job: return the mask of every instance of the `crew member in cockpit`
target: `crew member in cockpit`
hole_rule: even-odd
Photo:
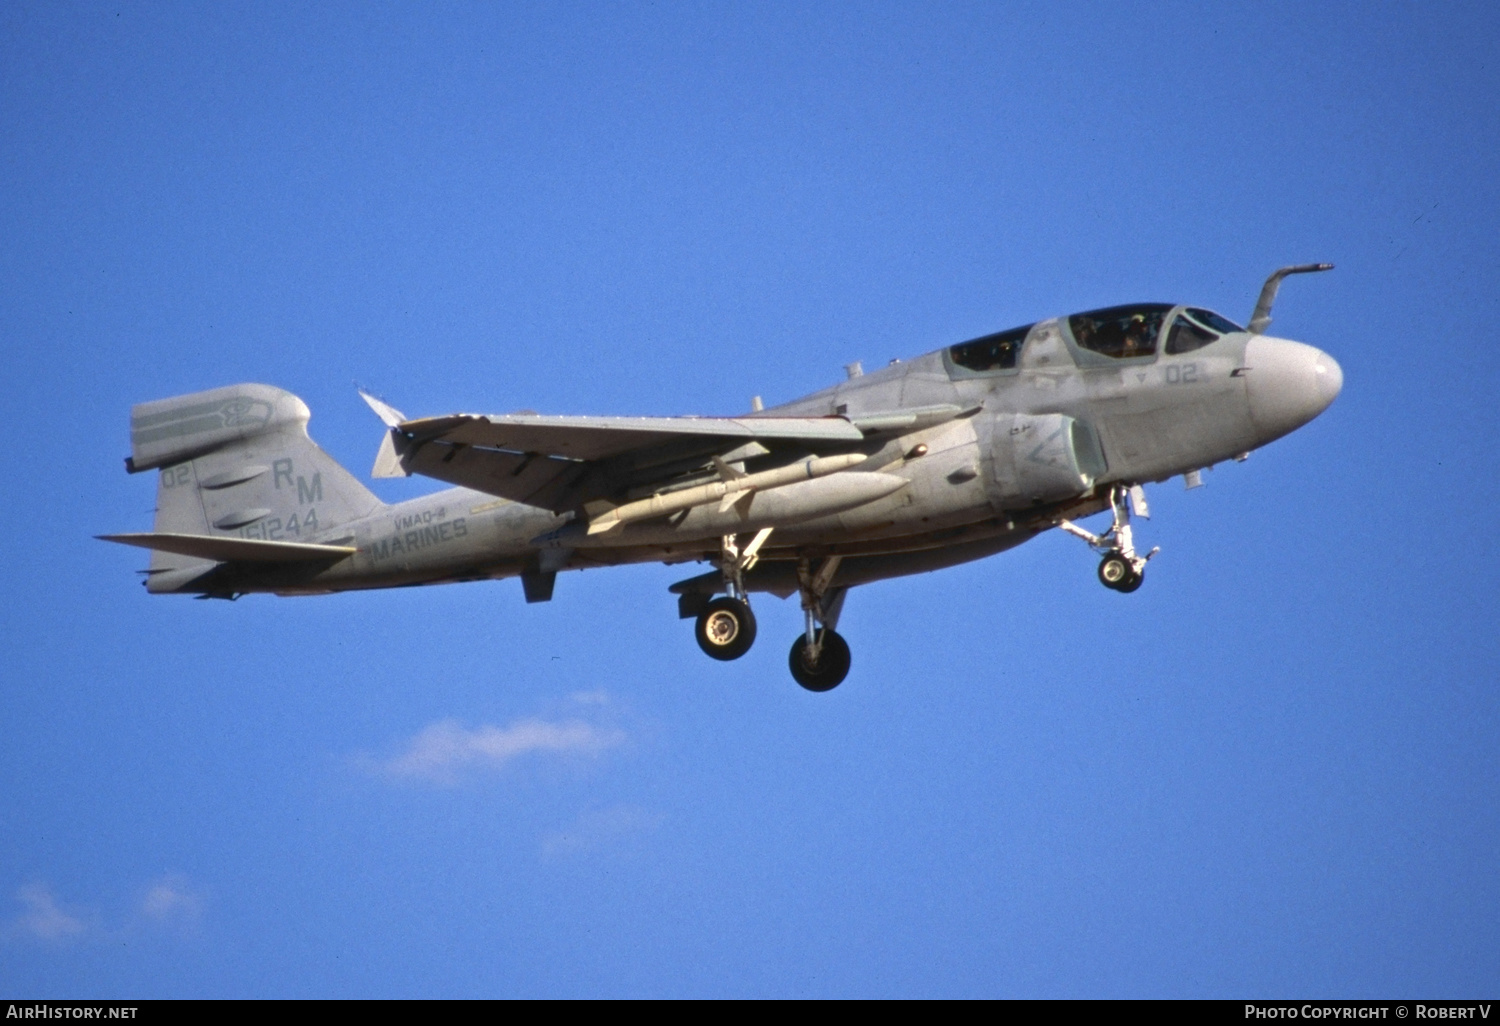
[[[1147,325],[1145,316],[1141,314],[1136,314],[1131,317],[1126,330],[1121,354],[1123,358],[1149,353],[1150,341],[1147,336]]]

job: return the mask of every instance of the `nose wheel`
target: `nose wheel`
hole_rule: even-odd
[[[1107,588],[1124,593],[1135,592],[1143,582],[1146,563],[1160,551],[1156,547],[1142,557],[1134,548],[1130,516],[1131,506],[1141,516],[1149,518],[1143,490],[1138,486],[1128,487],[1118,484],[1110,487],[1109,497],[1113,518],[1111,526],[1103,535],[1097,535],[1067,520],[1059,521],[1058,526],[1084,541],[1102,555],[1097,574],[1100,581]]]
[[[1129,559],[1117,552],[1112,552],[1104,556],[1098,568],[1098,578],[1105,587],[1118,591],[1128,593],[1139,588],[1144,578],[1143,572],[1136,570]]]

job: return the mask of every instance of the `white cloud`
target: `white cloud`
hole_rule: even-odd
[[[645,834],[658,828],[666,816],[626,804],[602,810],[585,812],[571,828],[543,837],[542,854],[549,856],[562,856],[621,842],[633,836]]]
[[[33,882],[18,889],[15,895],[25,911],[0,927],[0,940],[30,939],[56,943],[85,939],[95,940],[126,937],[143,928],[189,930],[197,925],[203,914],[203,898],[182,876],[166,875],[148,883],[138,902],[123,920],[112,924],[102,920],[96,913],[60,906],[46,882]]]
[[[203,900],[181,877],[167,876],[152,883],[146,892],[139,906],[141,914],[148,919],[159,924],[181,927],[194,926],[202,916]]]
[[[32,938],[55,942],[76,938],[87,932],[88,927],[84,920],[63,910],[58,904],[46,884],[38,882],[22,886],[15,895],[25,908],[24,912],[11,923],[12,931]]]
[[[456,720],[448,719],[431,724],[418,733],[404,753],[381,764],[380,770],[388,776],[447,784],[456,782],[458,771],[469,768],[499,768],[519,757],[533,753],[595,756],[623,742],[626,736],[619,729],[599,727],[581,720],[554,722],[534,718],[515,721],[504,728],[486,724],[469,730]]]

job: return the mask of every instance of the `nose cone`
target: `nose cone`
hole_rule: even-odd
[[[1288,340],[1257,336],[1248,341],[1245,359],[1247,389],[1251,419],[1263,444],[1288,433],[1312,420],[1327,408],[1341,391],[1343,380],[1342,370],[1334,359],[1314,347]]]

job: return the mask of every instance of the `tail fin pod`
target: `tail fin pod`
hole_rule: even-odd
[[[298,397],[281,389],[257,384],[243,384],[136,405],[132,408],[130,472],[160,469],[154,532],[235,537],[308,543],[337,525],[368,515],[381,505],[380,500],[312,441],[305,430],[311,411]],[[151,564],[152,582],[166,571],[213,566],[212,562],[154,550]]]

